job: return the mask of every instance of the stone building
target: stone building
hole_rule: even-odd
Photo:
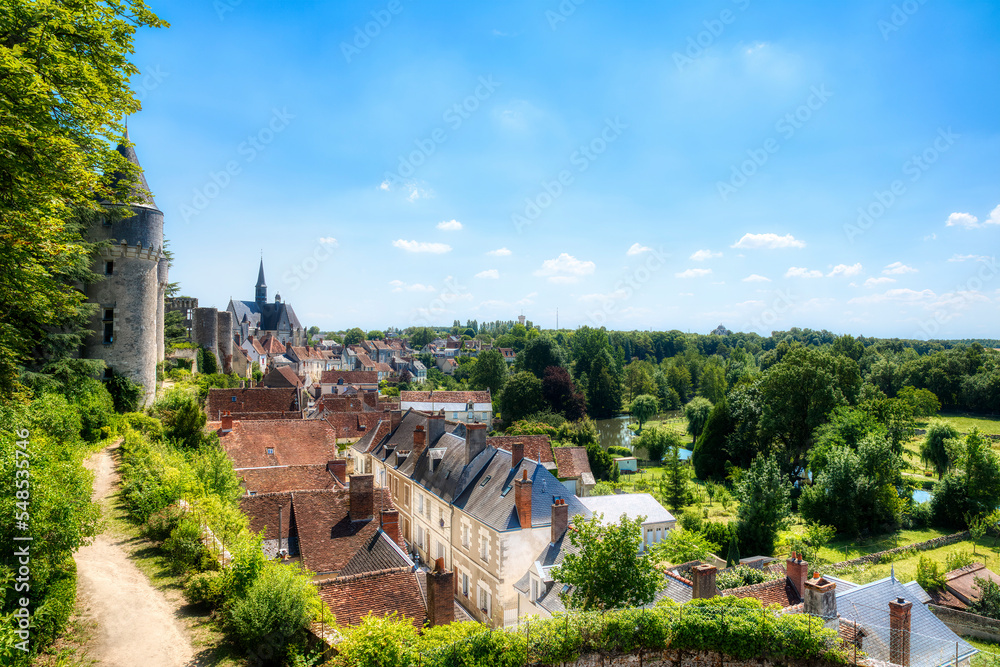
[[[103,203],[110,208],[126,208],[132,215],[119,220],[105,219],[88,230],[88,241],[93,243],[111,241],[95,255],[95,271],[105,278],[84,288],[89,301],[99,306],[92,320],[91,332],[84,342],[81,354],[84,358],[105,360],[105,379],[121,374],[144,388],[143,406],[154,399],[156,387],[156,365],[164,356],[164,297],[168,279],[168,262],[163,249],[163,214],[156,206],[126,131],[124,142],[117,147],[118,152],[140,169],[139,181],[134,186],[133,193],[137,201],[131,204]]]
[[[226,311],[231,312],[233,329],[239,336],[239,345],[251,335],[261,338],[267,334],[274,336],[282,343],[298,346],[304,346],[306,341],[306,333],[291,306],[281,301],[280,294],[276,294],[274,302],[267,303],[267,287],[264,276],[263,263],[261,259],[257,283],[255,287],[255,301],[231,300]]]

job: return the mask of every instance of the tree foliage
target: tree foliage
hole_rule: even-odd
[[[726,461],[731,460],[727,450],[727,440],[734,430],[734,425],[731,418],[727,400],[724,395],[721,400],[713,406],[703,429],[695,444],[691,459],[697,477],[701,479],[722,479],[725,474]]]
[[[684,413],[687,420],[687,432],[692,435],[692,443],[695,444],[707,421],[712,409],[712,403],[705,398],[701,397],[695,397],[684,407]]]
[[[567,420],[576,421],[585,417],[586,413],[586,400],[582,392],[578,391],[568,371],[564,368],[556,366],[549,366],[545,371],[542,383],[542,390],[543,398],[553,412],[562,414]]]
[[[469,378],[470,384],[473,388],[481,390],[489,390],[496,401],[507,381],[508,377],[507,365],[501,353],[496,350],[487,350],[478,356]]]
[[[543,406],[542,389],[542,382],[530,372],[522,371],[512,376],[506,383],[500,395],[499,401],[501,414],[506,423],[512,423],[540,410]]]
[[[941,420],[932,420],[926,430],[925,436],[920,446],[920,454],[922,462],[931,466],[938,475],[939,481],[953,465],[953,457],[957,451],[957,441],[960,435],[957,429],[948,423]]]
[[[639,421],[639,432],[641,433],[644,422],[653,416],[657,414],[659,407],[657,398],[649,394],[640,394],[629,405],[629,412]]]
[[[652,602],[656,592],[662,584],[662,578],[650,553],[640,553],[643,543],[642,516],[632,520],[623,514],[616,523],[603,524],[601,515],[582,521],[574,521],[574,530],[569,533],[571,543],[579,552],[566,554],[562,564],[552,570],[551,575],[555,580],[571,586],[565,600],[569,607],[585,610],[606,609],[641,606]]]
[[[744,554],[748,554],[769,556],[773,553],[779,531],[787,527],[791,515],[790,484],[782,473],[775,457],[760,457],[755,459],[736,488],[736,497],[740,504],[737,511],[737,535]]]

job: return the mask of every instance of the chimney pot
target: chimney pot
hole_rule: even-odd
[[[372,519],[374,514],[374,501],[373,474],[356,474],[350,476],[349,491],[349,517],[351,521],[358,521]]]
[[[798,554],[793,552],[790,557],[786,562],[786,576],[793,585],[800,598],[803,598],[805,594],[805,583],[807,579],[808,571],[808,562],[798,558]]]
[[[702,564],[692,568],[692,599],[705,599],[717,596],[717,588],[716,581],[717,567],[709,564]]]
[[[523,470],[522,478],[514,481],[515,505],[519,523],[521,529],[530,529],[532,517],[532,481],[527,478],[527,471]]]
[[[521,442],[514,442],[511,449],[512,457],[511,468],[517,468],[524,456],[524,444]]]
[[[554,544],[560,540],[568,527],[568,506],[562,498],[556,498],[552,506],[551,533],[551,537],[550,542]]]

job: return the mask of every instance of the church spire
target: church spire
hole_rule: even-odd
[[[258,304],[263,304],[267,302],[267,288],[264,276],[263,262],[261,259],[256,287],[256,292],[255,299]]]

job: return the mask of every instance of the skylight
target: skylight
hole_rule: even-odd
[[[481,487],[485,487],[488,482],[490,481],[491,477],[491,475],[486,475],[482,482],[481,482],[479,486]]]

